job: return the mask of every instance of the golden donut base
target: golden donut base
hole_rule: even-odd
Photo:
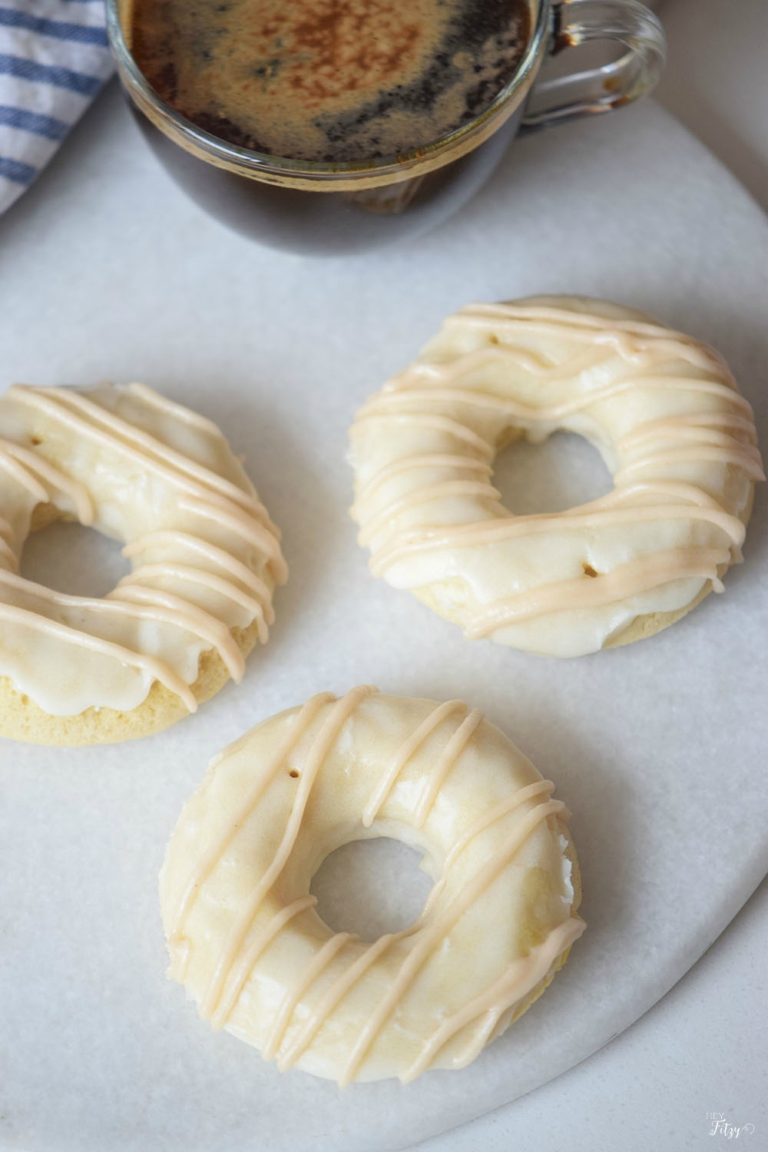
[[[58,716],[49,714],[27,696],[19,691],[8,677],[0,677],[0,736],[24,742],[42,745],[67,746],[113,743],[144,737],[169,727],[190,713],[180,698],[163,684],[155,681],[144,701],[131,711],[120,711],[105,707],[91,707],[76,715]],[[196,700],[201,703],[211,698],[222,689],[231,677],[217,651],[209,650],[202,653],[198,669],[198,676],[192,687]],[[258,642],[258,622],[254,621],[246,630],[232,630],[232,635],[245,657]]]
[[[52,746],[79,746],[120,742],[143,737],[164,730],[191,713],[176,694],[157,681],[153,682],[146,698],[140,705],[129,711],[120,711],[105,707],[91,707],[78,714],[67,716],[56,716],[48,713],[18,689],[9,677],[0,677],[0,736],[21,742]],[[197,678],[191,689],[199,705],[213,697],[226,685],[230,675],[217,651],[207,650],[201,654]],[[43,529],[57,521],[75,522],[77,518],[62,513],[53,503],[39,504],[34,510],[29,534]],[[245,629],[233,629],[231,633],[245,658],[259,641],[257,620]]]
[[[603,645],[605,649],[623,646],[652,636],[675,623],[695,608],[713,590],[708,583],[691,602],[679,609],[670,612],[648,614],[636,617],[619,632],[607,639]],[[436,613],[451,622],[462,626],[462,613],[454,609],[458,581],[454,582],[446,581],[430,585],[427,589],[412,589],[412,593],[419,601]],[[438,589],[447,593],[443,598],[435,595]],[[722,576],[727,567],[719,574]]]

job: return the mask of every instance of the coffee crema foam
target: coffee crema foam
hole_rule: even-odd
[[[410,0],[406,6],[391,0],[207,0],[135,0],[131,44],[136,63],[160,96],[194,124],[235,145],[291,159],[330,162],[356,162],[392,157],[424,147],[481,114],[514,75],[529,38],[530,18],[527,0]]]

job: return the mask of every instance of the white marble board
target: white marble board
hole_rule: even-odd
[[[277,600],[278,619],[269,647],[254,654],[243,685],[231,686],[195,716],[151,740],[103,749],[51,750],[0,743],[0,1148],[52,1152],[208,1152],[214,1150],[377,1152],[399,1149],[513,1099],[575,1064],[630,1024],[680,978],[746,900],[768,866],[766,769],[766,493],[758,495],[744,566],[728,575],[727,590],[661,636],[625,649],[561,664],[462,639],[457,630],[369,576],[346,511],[351,496],[344,437],[352,412],[389,374],[405,365],[446,313],[467,302],[549,291],[602,294],[648,310],[720,346],[765,424],[768,351],[768,226],[758,209],[707,152],[653,104],[519,142],[492,182],[460,217],[416,244],[356,259],[319,262],[262,250],[225,231],[182,197],[146,150],[114,90],[110,91],[46,175],[0,225],[0,388],[16,380],[48,384],[142,379],[218,420],[246,461],[264,499],[282,529],[292,578]],[[216,751],[256,721],[321,689],[341,690],[370,681],[391,692],[470,699],[518,740],[570,805],[583,871],[587,933],[551,990],[511,1032],[464,1073],[431,1073],[407,1089],[391,1082],[340,1090],[297,1072],[281,1077],[251,1049],[199,1022],[180,989],[164,980],[165,959],[156,900],[156,873],[178,809]],[[597,483],[592,460],[571,444],[565,456],[554,443],[540,461],[505,458],[503,482],[513,504],[528,465],[536,469],[541,499],[564,498],[561,458]]]

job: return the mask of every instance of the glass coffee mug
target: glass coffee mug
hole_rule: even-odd
[[[390,158],[350,163],[297,161],[240,147],[214,136],[180,114],[153,90],[130,52],[133,0],[107,0],[108,31],[119,74],[148,142],[176,182],[210,214],[265,245],[301,252],[332,255],[365,250],[417,235],[445,220],[467,202],[486,180],[517,133],[587,115],[605,113],[635,100],[655,86],[664,64],[665,38],[657,17],[639,0],[531,0],[531,36],[513,76],[479,115],[425,147]],[[623,50],[615,63],[547,79],[539,75],[547,59],[573,47],[597,40],[618,42]]]

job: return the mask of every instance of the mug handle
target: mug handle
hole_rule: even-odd
[[[531,130],[568,119],[606,112],[631,102],[652,90],[660,77],[666,57],[666,40],[660,20],[639,0],[557,0],[553,5],[553,26],[549,54],[553,56],[567,49],[592,41],[618,41],[626,50],[614,63],[536,83],[521,124],[521,130]]]

